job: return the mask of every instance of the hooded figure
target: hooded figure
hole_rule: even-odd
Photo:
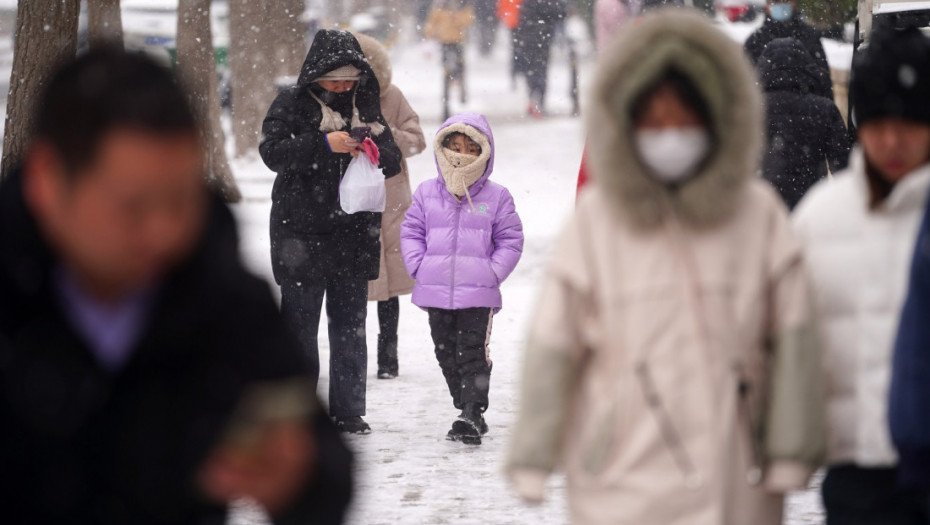
[[[356,39],[349,32],[324,30],[317,33],[303,65],[296,85],[281,92],[273,103],[263,123],[260,153],[267,166],[278,174],[273,187],[270,225],[272,265],[276,282],[282,286],[282,310],[308,354],[314,379],[319,373],[317,334],[324,293],[327,299],[331,353],[330,368],[330,413],[344,429],[347,421],[359,423],[351,427],[366,431],[367,425],[358,421],[365,412],[365,387],[367,352],[364,334],[368,281],[379,277],[381,213],[343,213],[339,203],[339,184],[353,156],[348,153],[335,153],[329,138],[360,126],[370,127],[371,137],[380,150],[380,167],[387,179],[400,173],[402,157],[380,109],[380,86]],[[343,92],[326,90],[320,82],[354,81],[353,88]]]
[[[849,136],[841,114],[834,101],[816,94],[819,80],[819,66],[800,42],[791,38],[775,39],[767,45],[758,65],[766,98],[768,133],[768,146],[764,160],[764,177],[775,185],[789,209],[793,209],[811,186],[826,176],[828,163],[832,173],[837,173],[847,167],[850,150]]]
[[[565,0],[523,0],[521,8],[519,26],[515,29],[514,38],[515,67],[518,72],[525,74],[529,91],[530,102],[528,111],[531,116],[540,117],[545,113],[545,100],[547,89],[547,80],[552,39],[557,24],[562,22],[567,15]]]
[[[494,166],[494,141],[487,120],[480,114],[462,114],[447,120],[440,129],[434,143],[439,177],[420,184],[402,227],[401,242],[407,268],[416,281],[412,302],[427,311],[436,356],[446,380],[454,407],[463,411],[446,435],[447,439],[473,445],[481,444],[481,436],[489,431],[483,415],[488,408],[491,367],[489,343],[493,316],[502,306],[500,286],[514,270],[521,256],[524,240],[521,220],[517,214],[513,198],[506,188],[489,180]]]
[[[424,182],[417,190],[401,231],[401,245],[407,269],[416,282],[412,302],[422,308],[439,308],[454,310],[479,307],[501,310],[502,300],[499,286],[515,268],[522,253],[523,242],[522,225],[516,212],[512,196],[506,188],[489,180],[494,166],[494,139],[486,119],[482,115],[464,114],[454,116],[444,123],[437,133],[434,146],[439,174],[436,179]],[[476,158],[454,153],[442,146],[446,137],[456,132],[465,134],[481,147],[481,154]]]
[[[815,86],[814,93],[832,100],[834,96],[830,68],[822,42],[820,33],[815,29],[802,21],[797,9],[793,9],[788,19],[783,21],[775,20],[769,13],[765,19],[763,25],[750,36],[745,43],[745,49],[754,64],[758,67],[765,48],[772,40],[783,38],[791,38],[799,40],[815,61],[818,80]],[[770,0],[770,4],[776,3]]]
[[[386,180],[387,199],[385,211],[382,215],[380,268],[378,278],[369,283],[368,296],[369,301],[378,301],[380,327],[378,354],[379,358],[379,377],[398,375],[397,352],[397,325],[399,314],[398,296],[411,294],[415,283],[407,272],[403,260],[400,243],[400,230],[404,217],[412,202],[412,194],[406,160],[401,160],[401,173]],[[370,36],[360,34],[356,36],[381,88],[381,109],[404,158],[420,154],[427,146],[417,115],[399,88],[392,84],[392,65],[388,51],[382,44]]]
[[[595,184],[581,196],[576,213],[558,242],[555,258],[547,271],[528,340],[521,408],[507,463],[507,473],[519,493],[528,500],[541,500],[547,476],[556,468],[565,470],[573,524],[780,525],[784,491],[802,488],[822,459],[824,446],[819,353],[814,343],[802,253],[782,204],[770,186],[754,177],[761,153],[762,103],[751,67],[738,46],[700,15],[676,9],[647,16],[604,51],[591,102],[588,154]],[[659,173],[672,174],[645,147],[638,114],[644,95],[655,101],[658,83],[672,77],[685,79],[706,111],[704,123],[712,139],[687,178],[661,183]]]
[[[339,205],[339,183],[352,157],[347,154],[335,154],[330,151],[325,134],[334,131],[348,131],[354,124],[372,127],[372,138],[381,152],[380,165],[387,179],[401,173],[401,154],[381,113],[379,83],[354,37],[349,32],[322,30],[315,38],[303,65],[296,85],[283,91],[272,104],[263,123],[260,153],[266,165],[278,174],[272,192],[271,232],[272,258],[275,279],[280,285],[284,280],[355,276],[374,280],[378,275],[380,246],[378,240],[381,216],[377,213],[344,214]],[[321,76],[351,65],[360,74],[357,87],[350,92],[340,94],[328,93],[315,83]]]

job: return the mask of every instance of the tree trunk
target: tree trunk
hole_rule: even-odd
[[[122,44],[123,35],[120,6],[120,0],[87,0],[89,39],[91,48],[114,43]]]
[[[210,183],[220,189],[228,202],[239,202],[241,196],[229,166],[225,150],[225,137],[220,120],[220,107],[215,60],[210,23],[210,0],[180,0],[178,8],[177,49],[177,69],[179,77],[187,90],[193,107],[201,123],[204,145],[206,150],[205,161],[205,171]]]
[[[305,37],[307,29],[305,24],[301,19],[305,4],[304,0],[280,0],[273,9],[268,7],[269,20],[273,33],[277,38],[276,46],[277,70],[277,76],[296,76],[305,58],[308,48]]]
[[[263,3],[252,0],[231,0],[229,4],[230,26],[230,63],[232,78],[232,91],[233,133],[235,140],[235,156],[239,158],[257,151],[262,120],[276,93],[274,78],[278,75],[275,61],[270,59],[274,54],[274,44],[276,37],[268,19],[268,10]]]
[[[3,145],[3,155],[0,171],[4,177],[21,162],[24,151],[32,137],[34,112],[36,100],[59,64],[75,56],[77,43],[78,18],[80,10],[80,0],[31,0],[18,3],[13,65],[11,77]]]

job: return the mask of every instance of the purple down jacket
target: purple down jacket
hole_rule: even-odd
[[[407,270],[416,281],[412,302],[422,308],[439,308],[452,310],[487,306],[498,312],[502,306],[500,285],[514,270],[521,256],[524,242],[522,223],[516,211],[512,196],[506,188],[489,180],[493,169],[494,155],[493,137],[486,118],[479,115],[455,115],[445,122],[437,134],[436,148],[448,132],[447,128],[457,123],[465,124],[477,130],[487,138],[491,152],[484,174],[469,190],[471,204],[467,198],[459,200],[447,190],[442,173],[435,179],[426,181],[418,187],[401,229],[401,246]]]

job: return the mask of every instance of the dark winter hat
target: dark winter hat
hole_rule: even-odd
[[[901,30],[886,26],[875,29],[868,47],[856,57],[853,64],[850,90],[852,99],[854,123],[859,126],[872,119],[886,117],[902,117],[930,125],[930,40],[914,26]]]

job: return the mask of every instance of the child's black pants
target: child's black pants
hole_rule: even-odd
[[[428,308],[429,321],[437,359],[446,380],[455,407],[462,410],[468,403],[475,404],[482,411],[487,410],[491,365],[488,343],[490,338],[493,312],[490,308],[473,308],[457,310],[449,310]]]

